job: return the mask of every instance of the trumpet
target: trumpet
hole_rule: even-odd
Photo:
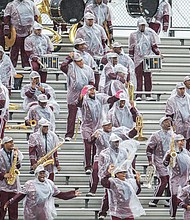
[[[134,140],[143,141],[147,140],[147,138],[143,136],[143,129],[142,131],[143,125],[143,119],[142,115],[138,115],[136,118],[136,130],[138,130],[138,136],[134,138],[136,139]],[[141,127],[139,130],[138,127]]]
[[[30,126],[28,126],[24,123],[16,125],[6,125],[5,128],[7,130],[16,129],[21,130],[19,129],[24,129],[24,130],[28,129],[32,127],[35,127],[36,125],[36,120],[29,120],[30,124]]]

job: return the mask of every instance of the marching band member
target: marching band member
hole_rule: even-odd
[[[190,76],[186,76],[183,81],[185,85],[186,89],[186,91],[190,96]]]
[[[122,141],[132,138],[137,135],[137,131],[136,128],[131,129],[131,130],[128,128],[123,126],[119,127],[113,127],[112,122],[108,120],[104,120],[102,123],[102,128],[100,129],[98,129],[92,134],[91,139],[92,141],[95,145],[96,149],[96,153],[94,157],[94,160],[92,172],[90,179],[90,189],[86,196],[94,196],[96,192],[98,183],[99,182],[98,173],[98,162],[99,156],[101,151],[109,147],[110,146],[109,141],[110,137],[112,133],[116,134],[120,137]]]
[[[145,91],[151,91],[152,89],[152,83],[151,72],[144,72],[143,69],[143,61],[145,56],[155,54],[160,56],[160,52],[157,45],[159,41],[159,38],[157,34],[151,29],[147,27],[148,25],[146,21],[143,17],[140,17],[137,22],[137,31],[131,33],[129,39],[129,56],[134,60],[136,77],[137,79],[137,91],[142,91],[143,85],[143,79],[144,77],[144,81]],[[151,95],[147,93],[146,97],[146,101],[151,101],[152,99]],[[136,99],[137,101],[141,101],[142,94],[137,94]]]
[[[53,220],[56,216],[57,215],[56,210],[54,204],[54,197],[60,199],[67,200],[71,199],[80,195],[80,192],[75,190],[76,191],[61,192],[54,183],[50,180],[48,178],[49,172],[44,169],[43,165],[40,165],[36,168],[35,173],[35,177],[33,180],[29,180],[25,183],[24,187],[20,193],[12,198],[5,204],[4,209],[8,208],[14,205],[18,206],[18,202],[25,198],[24,207],[24,220],[32,220],[36,219],[45,220]]]
[[[189,139],[190,137],[189,129],[190,123],[190,104],[189,106],[190,100],[190,96],[186,93],[185,92],[185,87],[184,83],[177,83],[176,88],[176,94],[172,95],[167,101],[165,109],[165,114],[170,117],[172,118],[175,129],[177,134],[181,134],[187,139]]]
[[[165,166],[169,166],[170,170],[170,179],[169,179],[171,195],[170,208],[170,213],[171,219],[176,219],[177,205],[178,205],[177,194],[182,187],[184,187],[189,179],[190,171],[190,152],[185,149],[185,140],[183,135],[179,134],[174,137],[174,146],[170,147],[171,149],[166,152],[163,162]]]
[[[42,55],[49,54],[54,50],[53,44],[48,36],[42,33],[43,26],[40,24],[36,22],[34,22],[33,29],[33,31],[25,40],[24,46],[31,65],[32,66],[32,70],[39,72],[41,78],[41,82],[44,83],[46,82],[47,76],[47,70],[41,70],[42,67],[40,66],[41,62],[40,59]]]
[[[121,93],[118,101],[114,103],[113,107],[109,110],[108,115],[109,120],[111,121],[114,127],[117,127],[124,126],[131,129],[132,128],[134,127],[134,122],[136,122],[136,118],[138,113],[138,110],[134,107],[134,103],[133,102],[129,102],[128,99],[124,93]]]
[[[41,118],[38,123],[40,127],[39,127],[38,131],[34,133],[29,136],[29,154],[31,166],[31,172],[32,174],[34,169],[35,170],[37,166],[37,161],[42,157],[43,157],[56,147],[59,143],[59,139],[55,133],[50,130],[49,129],[50,123],[47,119]],[[49,177],[53,182],[54,180],[54,174],[55,170],[60,171],[60,169],[57,150],[48,158],[48,160],[53,158],[54,162],[44,167],[49,173]]]
[[[98,71],[98,67],[94,59],[89,53],[85,51],[88,46],[87,47],[86,41],[85,41],[81,38],[76,38],[74,41],[74,47],[73,51],[78,53],[82,56],[84,63],[85,64],[89,66],[93,69],[94,73],[95,81],[95,86],[98,91],[98,87],[100,75]]]
[[[39,127],[39,120],[42,118],[44,118],[50,122],[50,124],[49,128],[51,131],[55,131],[55,117],[52,108],[47,104],[48,100],[47,96],[44,94],[40,94],[38,97],[38,105],[35,105],[31,107],[30,108],[26,117],[25,116],[25,121],[26,125],[31,125],[30,121],[34,120],[36,123],[33,130],[34,130],[34,132],[38,131]]]
[[[35,20],[37,21],[38,17],[40,14],[38,10],[33,1],[29,0],[15,0],[13,1],[8,3],[5,9],[4,16],[4,34],[10,38],[12,33],[11,32],[11,25],[15,28],[16,32],[16,40],[10,51],[10,57],[14,67],[16,67],[18,59],[19,52],[20,50],[21,54],[22,67],[28,67],[29,65],[28,59],[24,48],[24,43],[25,39],[30,33]]]
[[[4,133],[6,122],[8,121],[9,115],[9,93],[7,88],[2,84],[1,79],[0,80],[0,138],[2,139],[4,137]]]
[[[22,87],[21,92],[21,97],[24,99],[23,104],[23,109],[27,112],[31,106],[39,104],[38,103],[38,97],[40,94],[44,94],[47,96],[49,105],[52,106],[54,112],[57,116],[59,114],[60,108],[59,104],[56,102],[55,97],[55,92],[53,88],[47,84],[45,83],[41,83],[40,76],[38,72],[34,71],[32,71],[29,76],[30,84],[27,84]]]
[[[14,144],[13,139],[12,137],[5,136],[2,141],[2,145],[0,151],[0,199],[1,203],[0,208],[0,219],[3,220],[5,219],[6,211],[4,210],[4,206],[7,201],[17,194],[20,190],[20,183],[18,175],[14,177],[15,173],[15,169],[19,169],[21,166],[21,162],[23,158],[23,156],[21,152],[16,148],[14,148]],[[18,220],[18,204],[13,204],[8,207],[9,218],[11,220]],[[10,179],[12,176],[13,180],[15,177],[15,182]]]
[[[6,55],[2,46],[0,46],[0,77],[3,84],[8,90],[9,91],[9,95],[11,95],[11,90],[13,86],[13,77],[15,76],[16,72],[8,55]]]
[[[178,194],[178,201],[179,199],[178,203],[179,207],[185,208],[184,209],[184,213],[183,220],[189,220],[190,218],[190,180],[188,180],[188,184],[182,188]]]
[[[82,56],[78,53],[74,52],[71,52],[69,56],[66,59],[61,65],[61,69],[67,76],[67,90],[68,88],[67,96],[68,112],[67,125],[67,129],[66,133],[65,138],[66,141],[70,141],[72,138],[74,134],[76,116],[77,112],[77,104],[81,91],[84,86],[89,84],[94,85],[95,80],[94,79],[94,74],[92,69],[84,63]]]
[[[85,9],[84,14],[88,12],[94,14],[95,18],[94,22],[103,27],[107,35],[109,42],[110,40],[110,45],[113,38],[113,30],[111,18],[111,13],[108,5],[103,2],[103,0],[93,0],[93,3],[87,5]]]
[[[155,166],[156,172],[157,177],[159,181],[154,193],[154,197],[161,197],[166,187],[167,187],[167,193],[169,193],[165,196],[170,196],[169,185],[169,172],[167,168],[163,164],[163,159],[166,153],[170,148],[170,146],[173,134],[173,130],[171,124],[171,118],[169,117],[165,117],[165,116],[160,119],[159,123],[162,129],[152,134],[147,143],[147,147],[146,152],[148,160],[150,166]],[[159,200],[155,199],[151,201],[150,200],[149,205],[151,207],[156,207]],[[169,207],[169,202],[165,201],[164,205]]]
[[[169,5],[168,0],[159,0],[159,5],[156,13],[150,21],[149,23],[149,27],[153,29],[156,33],[163,33],[163,36],[168,36],[169,32],[169,30],[171,23],[171,15],[172,15],[170,3]]]
[[[98,170],[99,177],[102,183],[102,179],[106,177],[109,173],[108,174],[108,169],[111,164],[114,169],[115,169],[120,166],[126,161],[130,158],[132,164],[133,159],[135,156],[135,152],[136,152],[139,145],[140,144],[136,141],[132,140],[128,140],[121,142],[121,138],[119,138],[116,134],[112,133],[109,140],[110,146],[107,148],[101,151],[99,156],[98,163]],[[101,211],[99,213],[99,220],[104,220],[107,214],[107,212],[109,208],[108,199],[108,194],[106,189],[104,197],[102,201]],[[130,179],[134,180],[131,164],[130,165],[127,171],[127,178]]]
[[[120,166],[114,169],[115,168],[111,165],[110,164],[108,171],[109,174],[104,177],[101,181],[102,186],[109,190],[108,191],[109,209],[111,217],[111,220],[134,220],[135,217],[138,217],[142,215],[145,215],[145,212],[137,196],[135,195],[140,193],[140,174],[139,172],[136,176],[136,180],[132,181],[126,178],[127,170],[127,168],[125,167]],[[112,172],[113,173],[115,177],[111,177]]]
[[[94,23],[95,16],[92,13],[88,12],[84,15],[84,25],[76,31],[76,38],[81,38],[86,41],[86,43],[88,46],[86,50],[88,52],[93,56],[103,56],[106,51],[106,46],[105,42],[107,38],[106,34],[103,28],[99,25]]]
[[[105,94],[101,93],[96,94],[95,91],[95,87],[91,85],[87,86],[85,86],[81,92],[81,94],[79,100],[78,106],[81,107],[82,117],[81,131],[85,149],[85,168],[86,174],[91,174],[91,170],[93,162],[92,161],[94,157],[95,152],[95,148],[92,143],[91,140],[91,136],[97,129],[101,127],[101,125],[104,113],[104,109],[105,105],[113,104],[116,100],[117,102],[119,94],[123,91],[119,91],[115,94],[116,95],[111,97]],[[92,155],[91,151],[93,151]]]

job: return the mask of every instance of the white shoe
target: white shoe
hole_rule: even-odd
[[[105,218],[105,216],[100,216],[99,215],[98,220],[104,220]]]
[[[88,175],[90,175],[92,172],[92,170],[90,169],[88,169],[84,172]]]
[[[170,203],[168,201],[164,200],[163,203],[164,207],[170,207]]]
[[[65,140],[66,142],[70,142],[72,138],[70,137],[66,137]]]
[[[138,97],[137,96],[136,101],[141,101],[143,99],[140,97]]]
[[[29,66],[25,67],[24,66],[24,71],[28,71],[31,70],[31,67]]]
[[[151,97],[146,97],[146,101],[153,101],[155,100]]]
[[[88,197],[94,197],[96,195],[93,193],[89,192],[85,195]]]
[[[154,202],[149,202],[149,207],[157,207],[157,204],[153,203]]]

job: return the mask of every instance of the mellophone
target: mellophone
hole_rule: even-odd
[[[40,70],[46,71],[51,70],[58,70],[59,68],[59,57],[58,55],[48,54],[44,54],[46,55],[42,55],[41,58],[40,63],[39,61],[40,65]]]
[[[151,55],[149,56],[145,56],[144,59],[143,64],[143,68],[144,72],[149,72],[155,70],[161,70],[162,68],[162,61],[161,56],[157,55]]]

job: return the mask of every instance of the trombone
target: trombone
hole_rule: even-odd
[[[16,125],[6,125],[5,128],[7,130],[18,129],[18,130],[22,129],[26,129],[25,130],[29,128],[35,127],[36,125],[36,120],[29,120],[30,124],[30,126],[28,126],[24,123]]]

